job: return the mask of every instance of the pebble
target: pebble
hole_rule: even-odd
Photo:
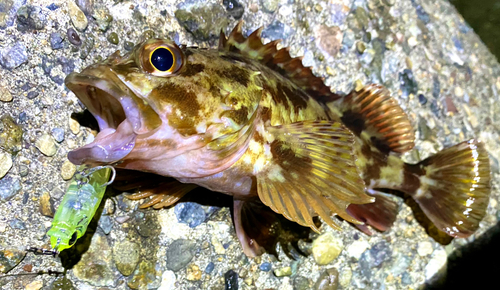
[[[154,261],[148,260],[142,260],[139,264],[138,268],[135,270],[133,275],[128,278],[127,284],[130,288],[135,289],[154,289],[158,288],[161,284],[161,278],[156,270]]]
[[[119,43],[119,38],[117,33],[113,32],[109,34],[107,38],[108,41],[113,44],[116,45]]]
[[[278,9],[279,1],[280,0],[261,0],[261,3],[264,11],[269,13],[273,13]]]
[[[51,134],[54,138],[56,142],[61,143],[63,140],[64,142],[65,134],[64,129],[60,128],[55,128],[51,130]]]
[[[81,46],[82,42],[80,37],[76,31],[73,28],[69,27],[66,34],[69,41],[71,43],[76,46]]]
[[[25,46],[21,42],[17,42],[12,46],[3,48],[0,52],[0,65],[8,69],[13,69],[18,67],[24,63],[27,62],[28,58]]]
[[[356,260],[359,260],[363,252],[370,247],[370,244],[366,241],[362,240],[358,240],[353,242],[347,247],[347,255],[352,258]]]
[[[98,232],[96,232],[92,238],[89,249],[84,253],[82,255],[80,260],[73,268],[73,273],[77,278],[94,286],[101,287],[115,287],[117,282],[113,269],[114,268],[113,264],[112,250],[106,237]]]
[[[168,270],[164,272],[163,271],[161,283],[159,288],[157,289],[160,290],[172,290],[176,289],[175,285],[176,281],[176,277],[174,272]]]
[[[437,248],[434,252],[431,259],[425,267],[425,277],[427,281],[431,280],[431,278],[437,279],[439,275],[438,274],[438,273],[443,272],[445,272],[446,268],[445,266],[447,262],[447,255],[445,250],[441,248]]]
[[[231,270],[229,270],[224,274],[225,286],[225,290],[238,290],[238,275],[235,271]]]
[[[273,272],[277,277],[290,276],[292,275],[292,268],[290,267],[284,267],[276,269]]]
[[[21,150],[22,137],[23,133],[22,129],[14,120],[10,115],[6,114],[0,118],[0,148],[4,149],[7,153],[14,154]]]
[[[352,277],[353,276],[352,271],[350,267],[344,267],[341,271],[339,278],[339,282],[340,284],[343,288],[347,288],[350,285]]]
[[[44,192],[40,198],[40,213],[45,216],[50,217],[54,217],[54,205],[50,195],[48,192]]]
[[[10,92],[6,87],[0,86],[0,101],[7,102],[9,102],[13,100],[12,94]]]
[[[214,270],[215,266],[216,265],[212,262],[209,262],[206,267],[205,269],[205,273],[209,274]]]
[[[309,279],[308,279],[305,277],[302,276],[298,276],[294,279],[293,284],[293,289],[300,290],[307,290],[311,289]]]
[[[43,286],[43,282],[39,280],[36,280],[26,285],[25,288],[27,290],[38,290],[42,288]]]
[[[166,265],[167,269],[177,272],[187,266],[194,256],[195,252],[196,245],[194,241],[183,239],[177,239],[169,245],[166,255],[167,257]]]
[[[108,235],[111,231],[113,227],[113,222],[110,216],[109,215],[105,215],[103,214],[99,220],[99,222],[98,224],[105,234]]]
[[[69,127],[71,131],[74,135],[77,135],[80,131],[80,126],[79,122],[73,119],[74,118],[69,118]]]
[[[374,49],[366,49],[362,55],[361,55],[360,59],[363,64],[368,65],[372,63],[374,59],[376,53]]]
[[[259,267],[260,270],[266,272],[270,271],[272,267],[270,263],[266,262],[264,263],[262,263]]]
[[[343,33],[339,27],[335,26],[330,27],[325,25],[320,25],[315,31],[316,38],[318,47],[331,56],[334,57],[338,54],[339,50],[340,50],[343,39]]]
[[[26,6],[21,6],[17,12],[17,29],[22,32],[25,32],[29,30],[43,30],[45,26],[46,17],[41,7],[28,5]]]
[[[57,147],[54,138],[50,135],[46,133],[44,133],[35,141],[35,145],[40,151],[40,152],[49,157],[53,156],[55,155],[57,151]]]
[[[319,236],[312,244],[312,253],[314,259],[318,265],[324,265],[328,264],[338,257],[343,248],[342,240],[334,236],[333,233],[328,232]]]
[[[76,5],[87,15],[92,15],[94,11],[94,0],[75,0]]]
[[[418,91],[418,85],[415,79],[414,80],[413,72],[409,69],[404,69],[403,72],[399,73],[399,75],[400,87],[403,92],[403,97],[407,97],[411,94],[416,95]]]
[[[393,265],[391,269],[391,273],[395,276],[401,275],[402,274],[406,272],[411,263],[412,258],[408,256],[401,253],[398,253],[395,258],[393,262]]]
[[[191,202],[185,202],[175,205],[174,212],[179,222],[182,223],[188,224],[190,228],[194,228],[204,222],[206,218],[206,214],[201,205],[197,203]]]
[[[456,97],[461,98],[464,96],[464,92],[462,88],[460,87],[455,87],[454,92]]]
[[[390,246],[387,242],[383,241],[376,244],[370,249],[364,252],[360,257],[359,264],[361,272],[365,277],[370,278],[373,272],[373,268],[381,266],[383,262],[390,260],[392,253]]]
[[[286,39],[293,32],[291,28],[285,24],[277,20],[275,20],[267,27],[262,31],[262,37],[272,39],[270,40],[282,39]]]
[[[20,263],[24,258],[26,254],[26,251],[22,251],[17,249],[10,248],[12,249],[4,249],[0,250],[0,273],[6,273],[8,272]]]
[[[427,99],[423,94],[419,94],[418,97],[418,99],[421,105],[425,105],[427,103]]]
[[[31,100],[36,98],[39,94],[39,92],[37,91],[31,91],[27,94],[27,98]]]
[[[25,223],[17,218],[13,218],[9,223],[9,226],[13,229],[21,230],[25,230],[26,228],[26,227]]]
[[[202,276],[202,272],[196,264],[192,264],[187,268],[186,275],[187,273],[186,279],[190,281],[196,281],[200,280]]]
[[[113,17],[111,16],[107,10],[102,9],[98,9],[94,15],[93,16],[100,30],[104,32],[108,30],[110,26],[112,21],[113,21]]]
[[[18,178],[15,178],[8,175],[0,179],[0,200],[5,202],[9,200],[15,196],[15,195],[21,191],[21,184]]]
[[[83,12],[73,0],[69,0],[70,1],[67,1],[68,5],[68,9],[69,15],[75,28],[80,31],[84,31],[87,28],[88,22],[86,15]]]
[[[349,48],[351,48],[353,45],[355,41],[355,35],[352,29],[346,29],[343,36],[342,43],[343,44]]]
[[[117,268],[124,276],[128,276],[133,273],[139,261],[140,255],[140,248],[138,244],[134,242],[128,240],[124,240],[124,241],[116,243],[113,247],[113,258],[115,262]]]
[[[0,179],[4,177],[13,165],[12,159],[10,155],[4,152],[1,152],[0,150]]]
[[[433,250],[433,247],[431,242],[427,241],[422,241],[424,242],[419,242],[417,248],[417,253],[423,257],[432,254]]]
[[[325,271],[321,273],[315,285],[315,290],[335,290],[338,288],[339,280],[339,275],[338,271],[334,268],[330,268]]]
[[[230,15],[236,19],[237,20],[241,19],[244,13],[244,7],[236,0],[223,0],[223,4]]]
[[[219,4],[206,3],[200,2],[204,4],[197,5],[197,7],[192,9],[186,9],[182,8],[175,11],[175,15],[180,25],[192,34],[194,38],[201,40],[206,40],[218,38],[221,30],[225,30],[229,23],[226,10]]]
[[[65,276],[66,275],[62,275],[55,278],[48,289],[49,290],[74,290],[76,289],[73,285],[72,281]]]
[[[131,51],[134,47],[134,43],[129,41],[125,41],[124,44],[124,49],[128,51]]]

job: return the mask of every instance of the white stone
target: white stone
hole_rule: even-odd
[[[176,289],[175,287],[176,277],[174,272],[169,270],[166,270],[162,275],[162,279],[160,287],[159,286],[158,290],[172,290]]]
[[[359,259],[364,251],[370,247],[370,245],[367,241],[361,240],[357,240],[359,241],[355,241],[347,247],[347,255],[350,257],[356,259],[354,260],[359,260]]]
[[[423,241],[423,242],[418,243],[417,252],[419,255],[420,256],[424,257],[425,256],[432,254],[433,250],[433,247],[431,242],[427,241]]]
[[[430,280],[433,277],[441,270],[445,267],[447,260],[447,255],[445,250],[443,249],[436,249],[433,254],[431,259],[429,262],[425,267],[425,274],[426,280]]]
[[[9,154],[0,151],[0,178],[4,177],[13,165],[11,156]]]

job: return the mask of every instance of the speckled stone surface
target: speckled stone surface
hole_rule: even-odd
[[[434,280],[440,274],[449,254],[480,236],[498,221],[498,174],[500,110],[500,65],[448,2],[425,0],[222,0],[158,1],[82,0],[56,1],[45,0],[2,0],[0,5],[0,118],[9,114],[22,129],[23,134],[15,149],[0,138],[1,155],[10,155],[13,164],[2,169],[8,171],[0,180],[0,258],[0,289],[110,289],[417,289]],[[244,21],[244,29],[249,32],[264,25],[264,41],[284,38],[283,45],[289,46],[292,56],[304,55],[303,61],[335,91],[346,93],[358,84],[381,83],[389,89],[408,114],[417,132],[416,149],[403,157],[409,162],[416,162],[445,147],[476,136],[484,142],[491,158],[494,184],[488,213],[476,234],[465,240],[453,240],[449,246],[442,246],[429,237],[413,216],[410,209],[400,199],[401,211],[393,228],[387,232],[366,236],[344,222],[340,233],[323,225],[322,234],[328,234],[329,244],[342,245],[333,249],[340,252],[329,264],[319,266],[312,255],[294,260],[287,258],[280,249],[278,259],[267,254],[250,260],[243,253],[234,231],[229,210],[191,204],[164,210],[137,210],[137,204],[119,196],[107,201],[94,235],[89,235],[74,247],[84,253],[79,262],[71,260],[71,251],[56,259],[51,257],[17,254],[28,246],[49,247],[46,234],[52,220],[46,212],[47,201],[59,205],[65,189],[67,152],[94,139],[91,130],[70,121],[71,113],[84,110],[75,96],[63,86],[64,77],[72,71],[77,71],[117,50],[130,50],[143,33],[168,37],[179,43],[214,48],[219,29],[230,30],[240,18]],[[35,272],[41,270],[63,271],[63,263],[75,266],[63,276],[45,275],[2,276],[8,267],[10,274]],[[0,136],[10,129],[2,125]],[[125,245],[133,245],[127,253]]]

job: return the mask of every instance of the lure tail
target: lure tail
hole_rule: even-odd
[[[419,187],[409,193],[427,216],[439,229],[454,237],[468,237],[479,227],[479,223],[485,215],[490,193],[490,165],[487,151],[479,141],[472,139],[443,150],[435,155],[428,158],[415,165],[406,165],[407,172],[419,178]]]

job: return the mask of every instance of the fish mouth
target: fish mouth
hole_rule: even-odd
[[[126,157],[133,149],[137,139],[141,134],[145,134],[159,126],[161,122],[157,114],[123,83],[111,70],[104,67],[85,69],[83,73],[70,73],[65,80],[65,84],[87,108],[97,121],[100,131],[93,142],[68,153],[68,159],[75,164],[106,164],[115,163]]]

